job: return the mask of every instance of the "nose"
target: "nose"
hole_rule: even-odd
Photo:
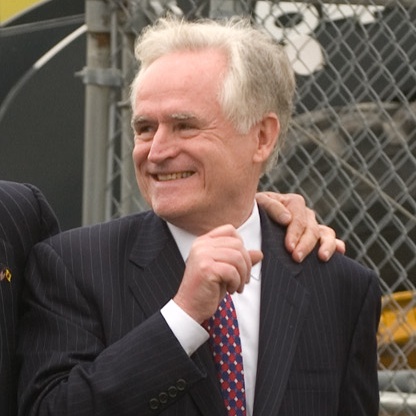
[[[161,161],[166,159],[175,157],[178,152],[178,145],[177,140],[172,132],[169,127],[161,124],[159,124],[151,142],[150,150],[148,154],[148,160],[152,162],[157,163]]]

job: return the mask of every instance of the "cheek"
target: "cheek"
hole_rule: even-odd
[[[146,143],[140,142],[142,143],[135,143],[132,153],[132,156],[133,160],[136,170],[139,169],[142,164],[147,160],[147,156],[149,152],[150,149],[150,145]]]
[[[142,144],[138,145],[136,143],[132,152],[132,156],[134,168],[137,184],[139,188],[142,195],[149,204],[148,195],[148,184],[146,180],[146,176],[144,172],[144,165],[147,159],[147,153],[145,148]]]

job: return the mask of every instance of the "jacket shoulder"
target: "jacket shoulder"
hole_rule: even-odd
[[[6,181],[0,181],[0,238],[4,239],[18,252],[22,251],[27,253],[34,244],[52,235],[56,234],[59,230],[59,225],[56,215],[43,194],[39,189],[32,185]]]

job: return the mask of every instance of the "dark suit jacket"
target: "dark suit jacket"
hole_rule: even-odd
[[[160,314],[160,309],[177,291],[185,266],[177,247],[165,223],[150,212],[91,227],[66,232],[36,246],[31,260],[29,274],[30,290],[27,296],[29,308],[23,321],[21,351],[23,359],[23,369],[20,382],[21,406],[19,415],[105,415],[226,416],[208,346],[204,345],[189,359]],[[380,295],[377,277],[370,271],[341,255],[336,255],[327,263],[319,263],[315,252],[301,264],[295,264],[283,247],[284,230],[274,224],[261,212],[264,257],[262,269],[261,312],[258,369],[254,410],[255,416],[288,415],[316,416],[335,415],[366,416],[377,415],[378,401],[376,333],[380,310]]]
[[[11,273],[11,282],[4,279],[0,282],[0,416],[11,416],[17,414],[16,397],[17,368],[15,363],[16,333],[21,292],[23,284],[25,264],[31,248],[39,241],[58,232],[58,223],[52,210],[39,190],[33,186],[4,181],[0,181],[0,258],[1,268],[7,267]]]

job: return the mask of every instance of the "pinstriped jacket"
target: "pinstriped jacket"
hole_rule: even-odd
[[[33,186],[6,181],[0,181],[0,269],[9,271],[11,277],[10,281],[4,277],[0,282],[0,416],[13,416],[17,414],[16,397],[17,369],[15,361],[15,355],[17,332],[17,328],[21,291],[23,286],[24,270],[27,258],[32,247],[41,240],[58,232],[59,227],[54,213],[41,192]]]
[[[191,357],[187,356],[160,314],[160,309],[177,291],[185,266],[178,249],[165,223],[151,212],[126,217],[103,224],[62,233],[36,246],[30,262],[28,281],[30,285],[26,297],[26,313],[22,321],[20,352],[22,367],[20,383],[21,406],[19,415],[101,415],[226,416],[208,346],[204,344]],[[378,412],[376,333],[380,311],[380,292],[376,274],[342,255],[336,255],[327,263],[320,263],[315,252],[301,264],[294,263],[284,248],[284,230],[274,223],[260,209],[263,252],[259,351],[254,412],[254,416],[297,415],[323,416],[327,415],[376,416]]]

